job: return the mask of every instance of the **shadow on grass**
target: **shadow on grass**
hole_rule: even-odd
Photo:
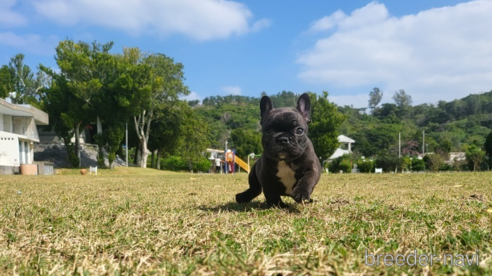
[[[260,210],[282,210],[286,212],[293,213],[298,213],[300,212],[295,205],[287,204],[289,207],[285,209],[274,208],[270,208],[265,202],[254,201],[247,203],[242,203],[230,202],[223,204],[215,206],[208,206],[206,205],[198,206],[198,209],[205,211],[218,212],[222,212],[226,211],[231,212],[250,212]]]

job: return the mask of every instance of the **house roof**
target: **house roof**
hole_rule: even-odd
[[[355,140],[351,139],[351,138],[344,135],[339,135],[338,138],[338,142],[343,143],[355,143]]]
[[[28,117],[33,117],[37,125],[49,125],[49,118],[48,114],[30,105],[24,105],[14,104],[10,103],[5,100],[0,98],[0,114],[4,114],[13,116]]]
[[[332,160],[337,158],[346,154],[350,154],[350,151],[338,148],[337,148],[335,152],[328,158],[328,160]]]

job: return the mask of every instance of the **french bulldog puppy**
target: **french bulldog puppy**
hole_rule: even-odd
[[[310,118],[310,99],[308,93],[303,93],[298,100],[296,108],[273,108],[271,99],[267,96],[263,96],[260,103],[261,117],[263,154],[251,169],[249,176],[249,189],[236,195],[236,202],[241,203],[249,202],[256,197],[263,191],[268,205],[272,207],[287,208],[286,204],[282,202],[281,196],[291,196],[297,203],[311,202],[311,195],[315,186],[319,181],[321,173],[321,164],[314,151],[312,143],[307,135]]]

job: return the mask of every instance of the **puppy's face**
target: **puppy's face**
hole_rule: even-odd
[[[262,114],[262,143],[265,155],[269,158],[279,161],[292,161],[299,157],[304,151],[307,145],[308,138],[307,136],[309,117],[310,100],[308,94],[303,94],[299,99],[296,108],[280,108],[274,110],[270,99],[265,95],[261,100],[260,106]]]

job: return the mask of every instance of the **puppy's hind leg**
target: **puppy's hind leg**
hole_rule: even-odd
[[[239,203],[244,203],[249,202],[256,197],[261,194],[262,190],[262,187],[257,177],[255,167],[256,163],[251,169],[251,171],[248,178],[250,187],[245,191],[236,195],[236,201]]]

